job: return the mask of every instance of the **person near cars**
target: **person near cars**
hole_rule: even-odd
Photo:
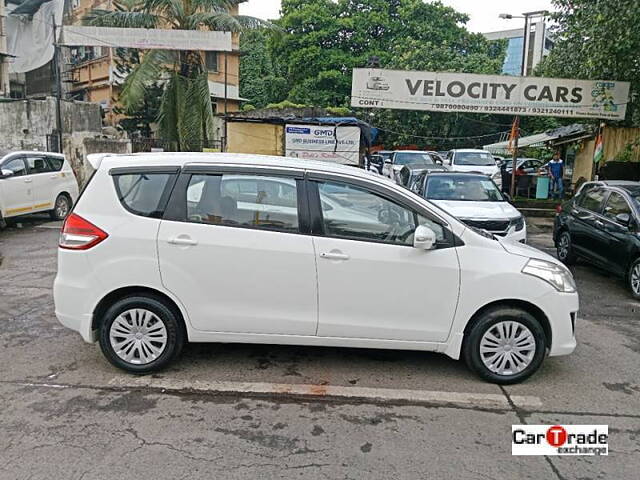
[[[388,180],[352,167],[287,158],[237,154],[160,153],[148,155],[88,156],[96,171],[60,232],[58,270],[54,286],[55,313],[63,325],[79,332],[88,343],[98,341],[107,359],[119,368],[138,374],[154,372],[175,360],[185,342],[265,343],[316,346],[404,349],[442,352],[454,358],[464,358],[470,368],[486,380],[497,383],[520,382],[537,371],[546,356],[567,355],[576,348],[575,323],[579,302],[572,274],[559,261],[544,252],[473,229],[429,201]],[[402,278],[402,296],[371,295],[371,285]]]
[[[564,163],[561,157],[559,152],[555,152],[551,161],[549,162],[548,167],[551,179],[551,189],[552,197],[555,198],[562,199],[564,195],[564,187],[563,183],[564,169]]]

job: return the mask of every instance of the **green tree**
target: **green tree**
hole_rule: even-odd
[[[538,71],[545,76],[559,76],[565,78],[592,79],[606,79],[631,82],[631,100],[627,107],[625,125],[640,125],[640,30],[637,25],[640,18],[640,2],[636,0],[553,0],[557,13],[553,16],[558,25],[556,32],[556,43],[550,54],[542,63]]]
[[[240,46],[242,54],[240,66],[240,95],[256,108],[262,108],[271,103],[278,103],[287,98],[288,90],[288,83],[281,72],[267,45],[270,32],[264,28],[243,33],[241,37]]]
[[[287,81],[287,99],[295,103],[323,106],[346,107],[350,105],[352,68],[364,67],[371,56],[377,56],[384,68],[485,73],[500,73],[506,45],[502,42],[489,42],[482,35],[469,33],[464,26],[469,17],[439,3],[425,3],[420,0],[282,0],[282,16],[276,23],[280,28],[278,33],[269,35],[269,53]],[[448,136],[459,133],[468,135],[508,130],[509,118],[496,116],[457,115],[408,111],[393,111],[359,110],[358,114],[384,129],[383,136],[385,143],[412,143],[435,146],[436,142],[414,136]]]
[[[183,51],[171,52],[160,50],[150,50],[144,52],[140,61],[127,75],[118,99],[126,112],[143,109],[149,90],[160,81],[164,86],[159,108],[158,119],[161,135],[179,150],[201,150],[213,129],[213,115],[208,82],[208,76],[201,53],[197,51]],[[111,27],[146,28],[167,28],[183,30],[217,30],[238,32],[266,24],[256,18],[231,14],[231,9],[247,0],[118,0],[114,10],[94,9],[83,20],[88,25]]]

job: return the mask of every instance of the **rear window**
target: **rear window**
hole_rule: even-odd
[[[165,208],[172,179],[176,175],[168,173],[133,173],[131,174],[124,174],[114,175],[114,179],[117,195],[122,205],[129,211],[137,215],[148,217],[158,218],[162,216]]]
[[[582,195],[579,204],[582,208],[595,212],[599,212],[601,209],[605,194],[605,191],[602,189],[591,189]]]

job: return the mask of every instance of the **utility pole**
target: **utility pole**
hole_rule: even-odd
[[[524,18],[525,22],[523,34],[523,44],[521,68],[521,76],[523,77],[527,75],[528,53],[528,49],[530,37],[530,18],[538,16],[542,16],[543,22],[548,13],[545,9],[544,11],[539,11],[523,13],[522,16],[516,16],[509,14],[500,14],[499,18],[505,19]],[[516,189],[516,169],[518,153],[518,141],[520,134],[520,119],[519,115],[515,115],[513,122],[513,128],[514,138],[512,164],[512,172],[511,177],[510,194],[512,198],[515,197]]]
[[[57,40],[57,27],[55,17],[52,13],[53,40],[54,52],[52,63],[55,85],[56,109],[56,117],[57,143],[58,143],[57,147],[58,153],[63,153],[63,134],[62,105],[62,82],[60,68],[60,47]]]
[[[224,70],[225,68],[224,77],[224,138],[222,147],[222,151],[226,152],[227,148],[227,125],[228,103],[228,54],[226,50],[224,53]]]

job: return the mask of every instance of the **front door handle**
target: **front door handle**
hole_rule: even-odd
[[[595,220],[594,222],[595,226],[600,227],[598,228],[602,228],[604,227],[604,223],[603,222],[599,220]]]
[[[168,243],[174,245],[190,246],[194,246],[198,244],[197,240],[195,240],[188,236],[184,235],[180,235],[180,236],[173,237],[169,239],[168,238]]]
[[[26,178],[28,179],[24,179],[24,183],[32,183],[32,179]]]
[[[333,252],[327,252],[319,254],[321,258],[329,260],[347,260],[350,258],[349,255],[340,252],[336,252],[332,251]]]

